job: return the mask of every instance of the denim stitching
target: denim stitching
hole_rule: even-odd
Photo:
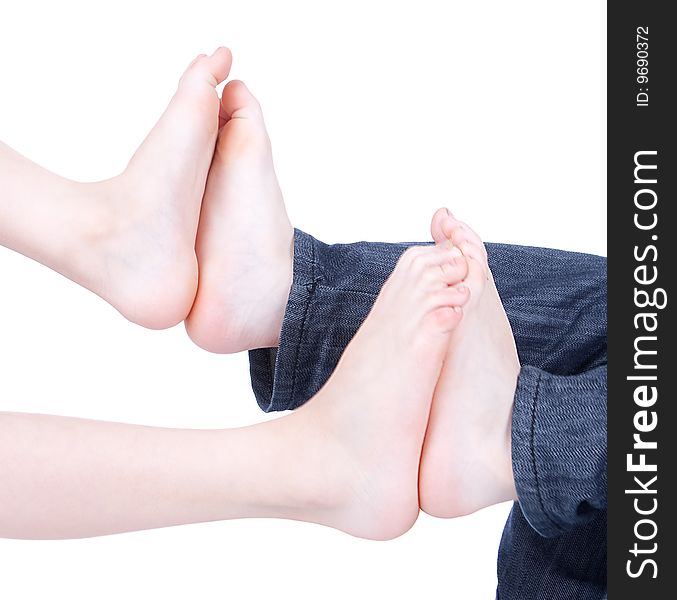
[[[324,286],[318,285],[320,288],[332,291],[338,291],[342,292],[359,294],[368,296],[372,298],[377,298],[379,294],[361,290],[357,290],[349,288],[337,286],[337,287],[328,286]]]
[[[536,416],[536,412],[542,375],[539,371],[538,375],[532,407],[530,439],[530,444],[532,464],[535,479],[537,495],[541,511],[547,519],[560,533],[564,530],[554,521],[552,519],[546,511],[541,491],[535,454],[535,438]]]
[[[301,353],[301,349],[303,346],[303,339],[307,330],[306,325],[307,317],[316,287],[315,274],[315,245],[311,243],[311,285],[310,289],[306,286],[309,296],[306,301],[304,312],[300,328],[299,343],[296,349],[296,354],[294,364],[290,397],[285,409],[289,409],[292,404],[295,397],[298,371]]]

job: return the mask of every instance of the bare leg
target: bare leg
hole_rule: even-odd
[[[220,101],[214,87],[228,75],[231,62],[230,52],[223,47],[210,56],[200,55],[187,69],[169,106],[121,175],[107,181],[83,184],[67,180],[47,171],[0,143],[0,244],[41,262],[101,296],[129,319],[150,328],[169,327],[183,320],[190,310],[197,290],[197,263],[194,248],[201,203],[219,126]]]
[[[411,248],[402,258],[373,307],[372,312],[346,350],[333,376],[311,401],[290,416],[240,429],[207,431],[174,430],[37,415],[0,414],[0,536],[27,538],[58,538],[90,536],[209,520],[254,517],[276,517],[308,521],[335,527],[358,536],[380,539],[393,538],[410,528],[418,514],[418,479],[419,461],[431,401],[451,332],[463,316],[460,306],[468,299],[468,289],[453,287],[466,275],[466,262],[444,247]]]

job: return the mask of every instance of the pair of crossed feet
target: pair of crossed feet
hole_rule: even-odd
[[[511,408],[519,366],[514,340],[490,273],[483,243],[471,229],[442,208],[432,219],[432,235],[436,245],[408,249],[385,285],[372,310],[323,389],[291,417],[323,447],[312,451],[322,458],[322,473],[307,475],[319,521],[363,537],[382,539],[397,536],[411,527],[420,509],[442,517],[458,516],[515,496],[510,457]],[[82,236],[78,267],[68,275],[104,298],[127,318],[149,328],[166,328],[185,320],[190,338],[207,350],[226,353],[277,345],[291,279],[293,235],[273,166],[271,149],[259,104],[241,81],[229,81],[219,97],[215,87],[228,77],[231,53],[222,47],[210,56],[201,55],[188,66],[167,109],[121,175],[102,184],[94,201],[101,216]]]

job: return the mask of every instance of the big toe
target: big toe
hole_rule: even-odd
[[[201,54],[192,61],[180,79],[180,86],[188,86],[209,84],[211,87],[215,87],[226,79],[230,71],[232,63],[232,55],[229,49],[224,47],[219,47],[209,56]]]
[[[222,92],[221,105],[221,117],[227,120],[233,118],[242,118],[262,120],[262,114],[260,105],[258,101],[243,82],[239,80],[232,80],[226,84]]]
[[[433,215],[431,223],[431,235],[436,244],[442,243],[449,238],[445,233],[444,224],[451,215],[450,211],[446,208],[440,208]]]
[[[272,159],[270,140],[268,136],[259,102],[242,81],[232,80],[224,86],[222,93],[219,116],[219,125],[222,129],[218,142],[219,153],[227,157],[249,157],[256,156],[263,159],[266,166],[270,166]]]

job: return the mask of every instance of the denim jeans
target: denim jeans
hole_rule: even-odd
[[[490,267],[514,333],[522,368],[515,393],[512,426],[512,462],[519,502],[514,504],[503,533],[498,554],[498,596],[501,600],[560,599],[602,599],[606,591],[606,259],[584,254],[501,244],[487,244]],[[347,344],[365,319],[382,286],[408,244],[365,243],[327,245],[298,230],[295,234],[293,281],[281,331],[279,348],[250,351],[251,378],[256,398],[263,411],[294,409],[310,399],[330,376]]]

